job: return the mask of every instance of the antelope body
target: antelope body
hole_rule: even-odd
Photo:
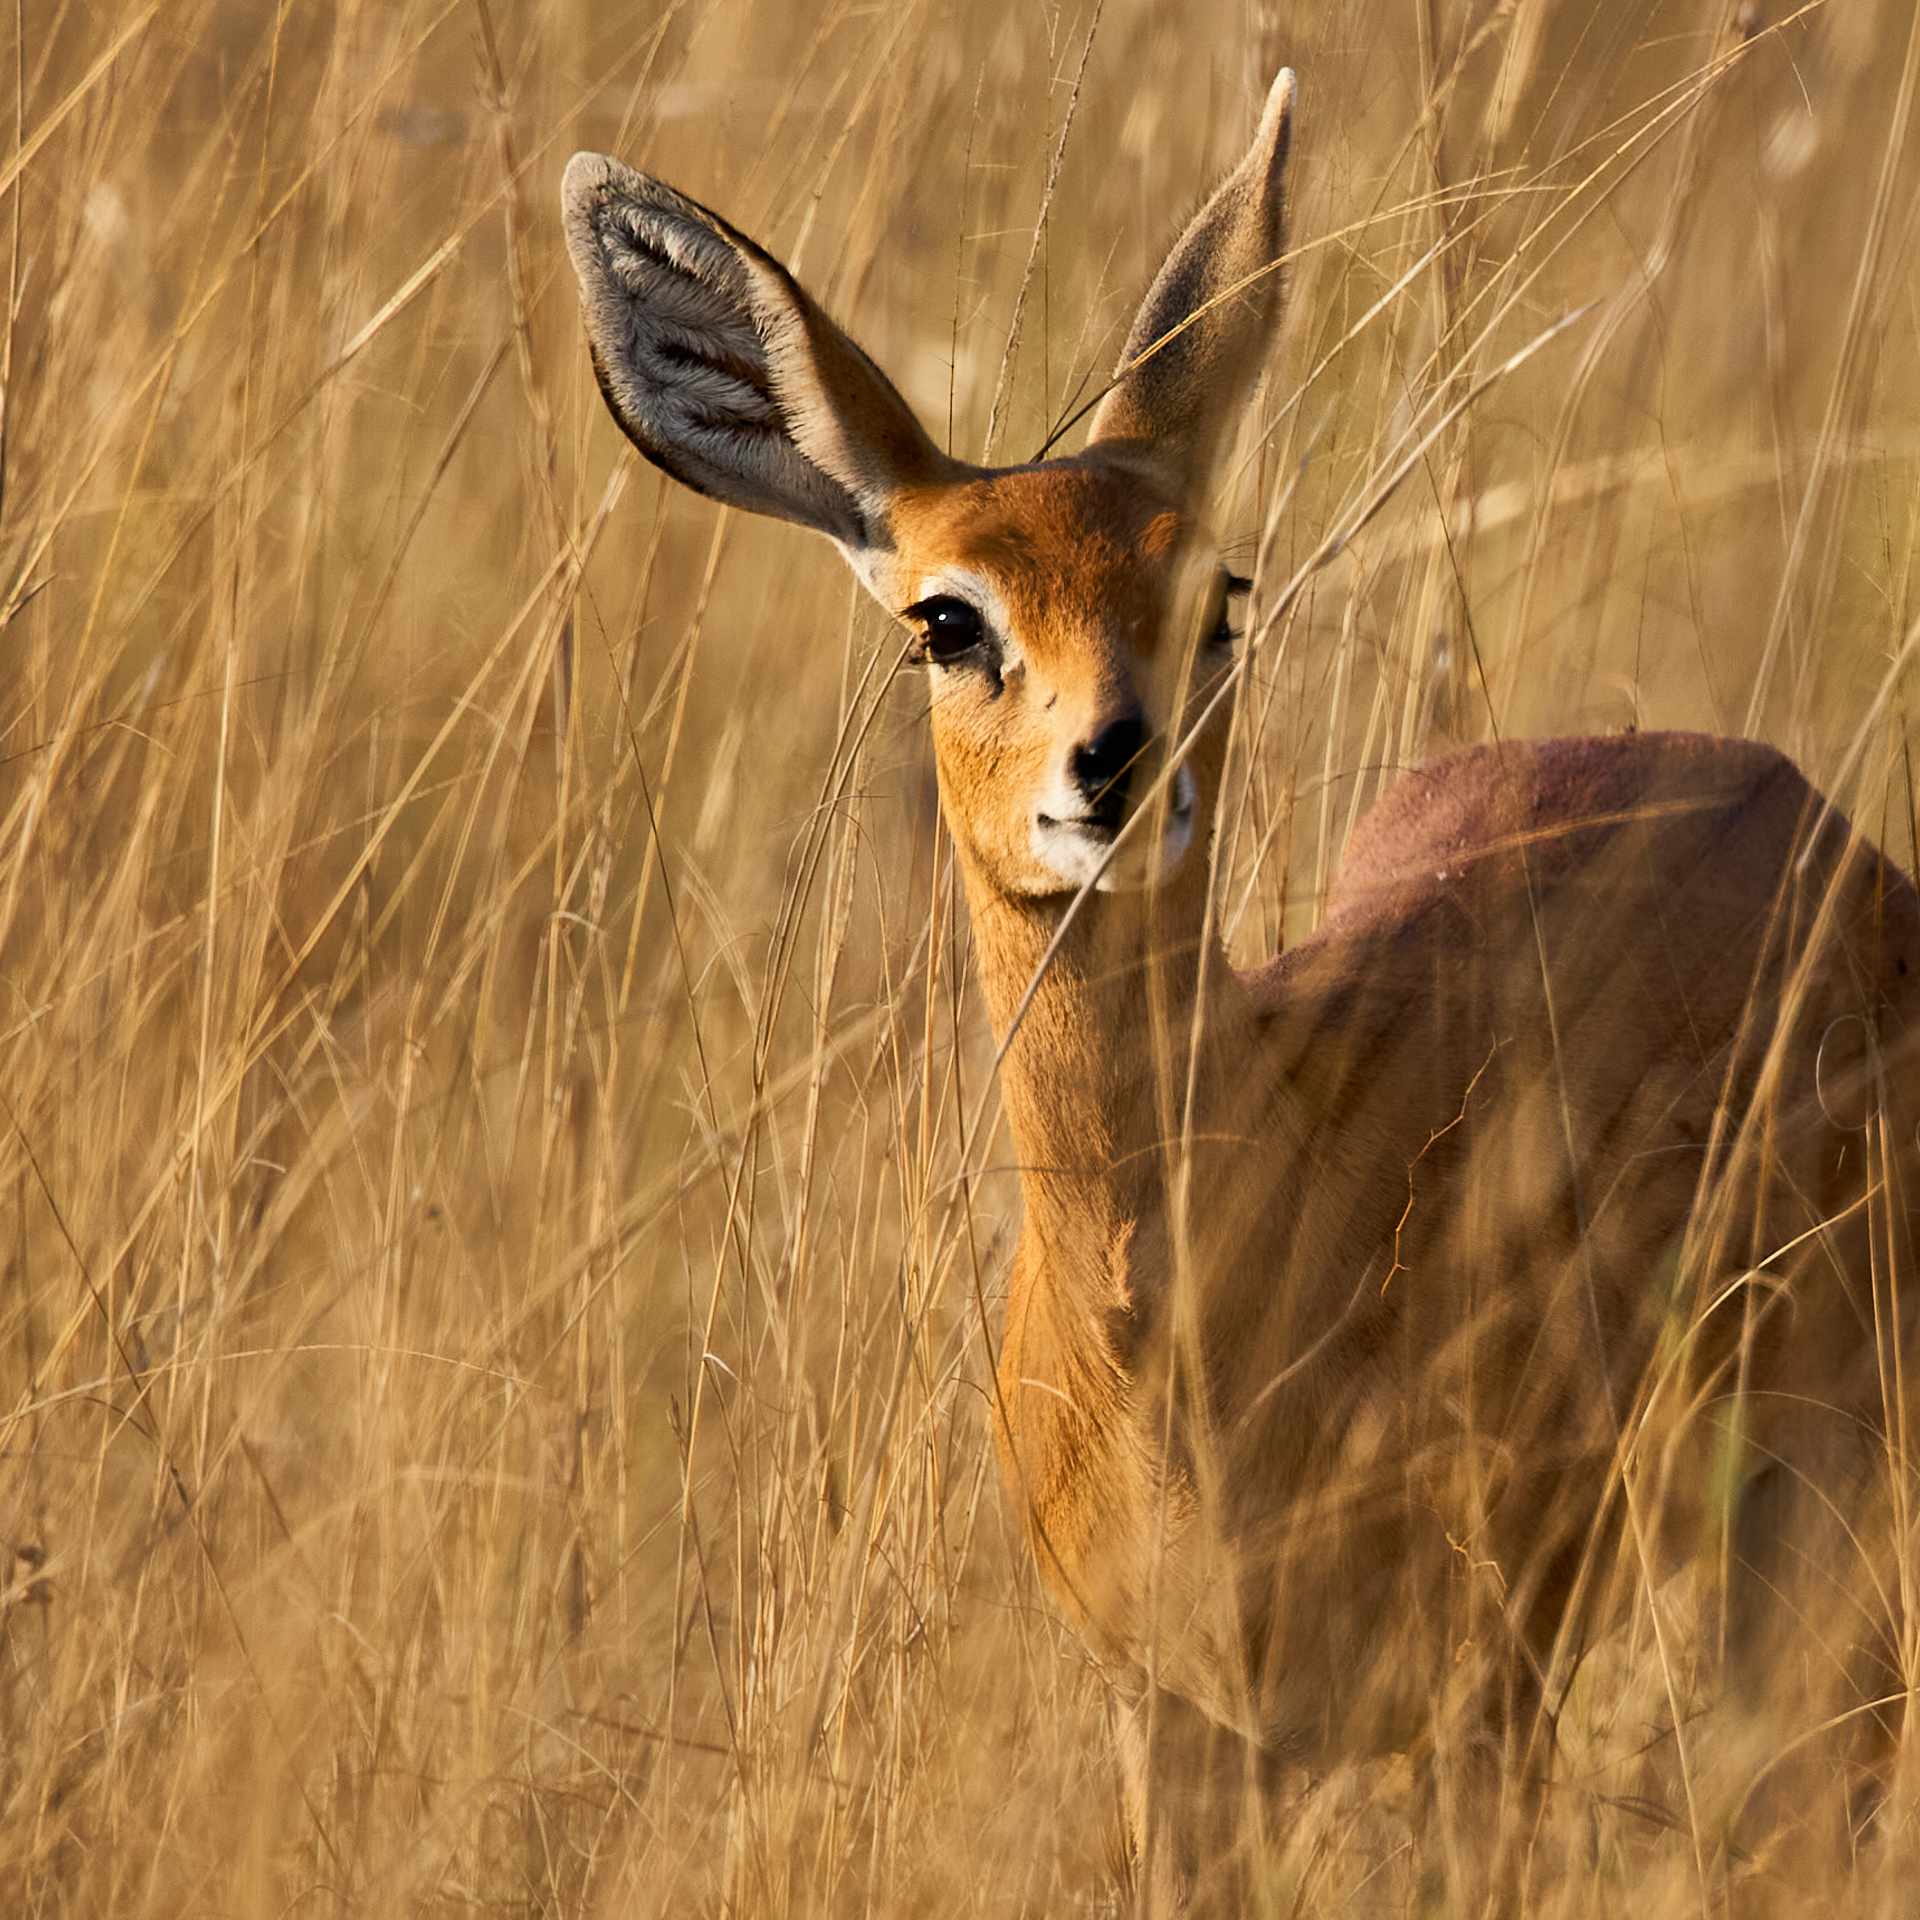
[[[827,533],[883,606],[920,631],[944,813],[961,863],[1025,1201],[1000,1363],[997,1419],[1005,1474],[1049,1586],[1134,1703],[1124,1742],[1137,1847],[1179,1880],[1225,1841],[1223,1805],[1280,1764],[1406,1745],[1452,1700],[1511,1724],[1619,1600],[1612,1587],[1704,1549],[1721,1572],[1736,1666],[1770,1685],[1788,1668],[1901,1682],[1861,1593],[1890,1591],[1826,1546],[1904,1457],[1920,1199],[1920,895],[1774,751],[1747,742],[1668,733],[1481,746],[1406,775],[1360,825],[1319,933],[1252,974],[1229,968],[1210,929],[1206,843],[1221,780],[1225,729],[1206,704],[1232,661],[1229,578],[1202,515],[1210,473],[1258,371],[1274,312],[1293,80],[1279,76],[1247,156],[1186,229],[1151,288],[1083,453],[992,471],[941,454],[885,377],[768,255],[714,214],[614,160],[580,154],[566,172],[564,213],[599,378],[615,418],[652,460],[702,492]]]

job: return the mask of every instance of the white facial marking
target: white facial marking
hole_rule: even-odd
[[[1100,892],[1138,891],[1172,877],[1192,844],[1197,790],[1192,772],[1183,764],[1175,771],[1164,811],[1157,799],[1148,799],[1129,817],[1117,837],[1080,818],[1085,803],[1062,775],[1036,805],[1031,841],[1033,857],[1075,892],[1091,883]],[[1148,841],[1156,822],[1164,822],[1156,845]]]
[[[987,576],[967,568],[947,567],[919,578],[911,591],[914,605],[939,596],[955,597],[974,607],[998,647],[1001,676],[1008,679],[1025,667],[1024,654],[1012,632],[1010,618],[1000,593]]]

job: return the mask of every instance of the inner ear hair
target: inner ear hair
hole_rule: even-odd
[[[617,422],[647,457],[679,481],[728,504],[812,527],[857,556],[885,544],[887,504],[900,485],[935,474],[944,462],[886,376],[828,317],[777,261],[718,215],[667,185],[610,157],[583,152],[569,162],[562,188],[563,219],[599,385]]]

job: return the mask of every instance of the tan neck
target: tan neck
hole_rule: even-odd
[[[980,976],[996,1038],[1004,1045],[999,1079],[1020,1168],[1028,1235],[1052,1284],[1100,1311],[1111,1309],[1114,1275],[1103,1270],[1114,1246],[1165,1226],[1170,1178],[1184,1127],[1204,1130],[1223,1061],[1250,1015],[1248,1001],[1206,924],[1206,862],[1193,857],[1175,880],[1152,895],[1093,894],[1067,922],[1065,900],[1011,898],[969,871],[967,888]]]

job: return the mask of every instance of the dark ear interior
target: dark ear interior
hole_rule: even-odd
[[[830,321],[780,264],[718,216],[667,185],[608,157],[582,152],[566,168],[562,196],[566,237],[579,284],[596,374],[612,414],[644,454],[681,482],[736,507],[805,524],[856,551],[883,540],[885,499],[893,488],[941,459],[896,391],[870,359]]]
[[[716,216],[670,187],[609,157],[582,153],[571,161],[563,182],[563,213],[598,382],[614,417],[645,455],[682,483],[735,506],[801,522],[844,542],[860,536],[860,514],[849,492],[798,451],[781,406],[744,256],[748,244]]]

